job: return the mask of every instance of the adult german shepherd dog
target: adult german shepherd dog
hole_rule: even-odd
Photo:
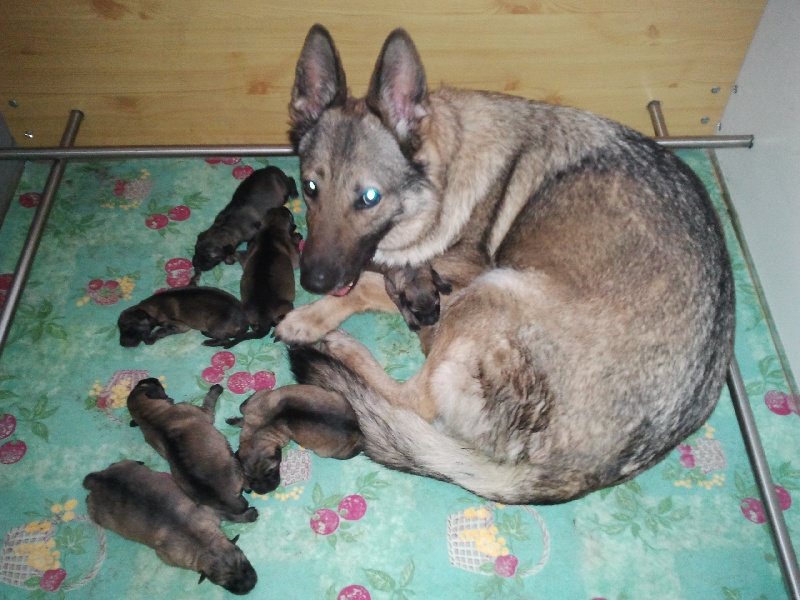
[[[297,381],[339,393],[349,400],[358,418],[368,457],[388,467],[452,482],[488,499],[514,504],[564,502],[630,479],[658,462],[707,420],[720,394],[734,341],[734,282],[720,222],[701,182],[682,161],[636,131],[587,112],[494,93],[448,89],[429,92],[421,60],[409,35],[400,28],[388,35],[364,99],[349,95],[339,55],[327,30],[316,24],[308,34],[298,62],[290,106],[291,139],[299,155],[309,231],[301,262],[300,283],[309,291],[329,295],[288,314],[275,333],[291,345],[290,357]],[[406,382],[392,380],[364,346],[335,327],[349,315],[364,310],[397,310],[384,289],[383,276],[364,269],[371,261],[381,267],[434,269],[454,290],[442,299],[440,320],[418,333],[427,357],[419,372]]]

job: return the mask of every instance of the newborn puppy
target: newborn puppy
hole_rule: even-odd
[[[251,327],[252,331],[238,338],[224,347],[229,348],[242,340],[262,338],[292,309],[295,296],[294,269],[298,268],[299,254],[297,235],[291,211],[283,206],[269,210],[266,216],[262,228],[256,237],[248,243],[247,251],[239,254],[243,270],[240,286],[242,303]]]
[[[298,193],[294,180],[278,168],[270,166],[255,171],[238,186],[229,204],[219,213],[211,227],[198,235],[192,262],[195,269],[195,281],[199,279],[200,273],[211,269],[223,261],[227,264],[234,264],[237,247],[242,243],[250,241],[258,233],[269,210],[283,205],[290,197],[296,197]]]
[[[339,394],[308,385],[291,385],[273,390],[260,390],[243,402],[240,407],[243,417],[234,417],[226,420],[229,424],[242,427],[237,455],[249,485],[253,491],[263,494],[274,490],[280,483],[281,450],[291,440],[325,458],[350,459],[362,451],[363,440],[356,416],[349,403]]]
[[[201,573],[200,582],[205,578],[234,594],[242,595],[251,591],[257,583],[256,571],[236,543],[237,539],[228,540],[220,527],[220,519],[210,508],[198,505],[183,493],[168,474],[151,471],[140,462],[124,460],[113,464],[104,470],[88,474],[83,481],[83,487],[89,490],[86,503],[90,518],[100,526],[115,532],[124,538],[153,548],[160,559],[168,565]]]
[[[453,286],[443,280],[430,264],[426,263],[415,267],[408,266],[402,267],[373,267],[384,275],[385,287],[387,293],[397,306],[406,323],[412,331],[419,331],[421,327],[433,325],[438,321],[440,312],[440,294],[450,294]]]
[[[218,385],[212,386],[204,400],[202,408],[186,403],[175,404],[166,394],[162,385],[156,378],[140,380],[128,397],[127,404],[132,420],[131,425],[140,427],[146,441],[168,462],[176,484],[191,498],[197,502],[212,507],[223,520],[242,522],[252,522],[258,517],[257,509],[248,506],[247,500],[240,493],[247,486],[241,467],[225,437],[214,426],[214,408],[223,388]]]
[[[225,344],[248,331],[249,325],[243,306],[235,296],[217,288],[190,285],[160,292],[125,310],[119,315],[120,344],[124,347],[134,347],[143,342],[149,345],[167,336],[186,332],[192,329],[198,330],[210,339],[202,343],[207,346],[217,346]]]

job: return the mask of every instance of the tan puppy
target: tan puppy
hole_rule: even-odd
[[[263,494],[274,490],[280,483],[281,449],[292,440],[322,457],[349,459],[361,453],[363,440],[354,411],[341,395],[308,385],[292,385],[272,390],[260,390],[243,402],[240,407],[243,417],[234,417],[226,420],[229,424],[242,427],[237,455],[252,491]]]
[[[190,285],[185,287],[171,289],[158,293],[123,311],[118,318],[118,327],[120,331],[120,344],[124,347],[136,347],[140,342],[150,345],[167,336],[186,332],[193,329],[198,330],[210,339],[202,343],[207,346],[217,346],[229,343],[231,339],[246,333],[250,326],[241,303],[235,296],[217,288]]]
[[[168,565],[201,573],[200,583],[205,578],[234,594],[246,594],[256,586],[257,576],[251,564],[236,543],[238,537],[228,541],[220,526],[220,518],[207,506],[199,506],[184,493],[167,473],[154,472],[139,462],[125,460],[113,464],[104,470],[88,474],[83,481],[83,487],[90,491],[86,501],[89,517],[97,524],[127,539],[153,548],[160,559]]]
[[[251,522],[257,518],[257,509],[248,506],[247,501],[241,494],[246,484],[240,465],[226,439],[213,425],[215,404],[223,389],[218,385],[212,386],[201,408],[188,403],[176,403],[165,394],[162,384],[156,379],[150,378],[141,381],[135,386],[128,398],[127,405],[133,420],[130,425],[141,427],[146,442],[150,445],[168,462],[176,483],[187,495],[197,502],[211,506],[224,521]]]

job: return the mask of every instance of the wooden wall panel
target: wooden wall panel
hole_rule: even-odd
[[[406,26],[416,43],[426,66],[430,87],[441,84],[509,92],[527,97],[586,108],[652,133],[645,105],[653,98],[661,99],[671,134],[713,134],[766,0],[595,0],[463,0],[384,2],[373,0],[216,1],[208,0],[3,0],[0,10],[0,108],[19,145],[57,145],[71,107],[87,113],[79,137],[79,145],[286,143],[287,105],[297,57],[308,28],[317,21],[327,26],[338,44],[353,93],[362,95],[383,39],[393,27]],[[32,140],[22,136],[27,129],[35,135]]]

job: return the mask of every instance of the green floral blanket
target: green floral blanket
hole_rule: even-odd
[[[166,471],[166,464],[128,424],[126,400],[130,387],[143,377],[159,377],[175,401],[199,402],[213,382],[224,385],[215,423],[236,448],[238,431],[224,423],[254,389],[292,383],[283,346],[267,339],[247,341],[226,352],[202,346],[200,332],[169,337],[150,347],[120,348],[115,323],[120,311],[161,289],[187,284],[196,234],[208,226],[243,177],[267,163],[298,178],[297,160],[285,159],[150,160],[69,164],[0,366],[0,535],[0,598],[222,598],[228,593],[209,583],[197,584],[197,574],[163,565],[152,550],[95,527],[87,517],[82,477],[126,457]],[[730,400],[726,391],[710,421],[660,464],[633,481],[562,506],[507,506],[486,502],[448,484],[390,471],[361,456],[348,461],[325,460],[294,444],[285,450],[281,487],[269,494],[248,497],[261,514],[254,524],[225,524],[255,567],[260,579],[252,597],[311,600],[380,600],[472,598],[746,600],[786,598],[780,571]],[[735,228],[735,217],[722,195],[708,154],[696,151],[681,154],[706,182],[725,225],[737,280],[738,308],[737,353],[792,535],[800,532],[800,449],[797,444],[799,397],[792,394],[752,271]],[[370,347],[389,373],[402,380],[413,374],[423,361],[416,339],[398,316],[368,314],[349,319],[345,327]],[[29,163],[0,236],[0,298],[2,302],[49,166]],[[203,281],[238,295],[239,265],[217,266]],[[304,206],[296,199],[289,204],[302,231],[305,227]],[[298,304],[314,299],[298,288]]]

